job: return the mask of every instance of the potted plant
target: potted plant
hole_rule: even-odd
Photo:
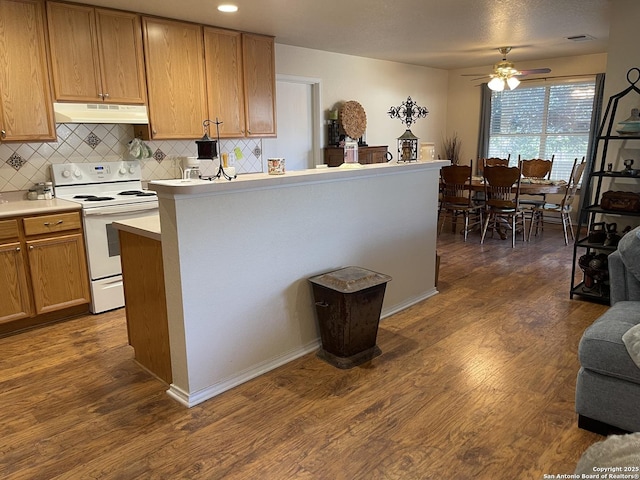
[[[456,131],[451,136],[445,136],[442,141],[443,154],[443,158],[451,161],[453,165],[458,164],[459,160],[461,145],[461,141]]]

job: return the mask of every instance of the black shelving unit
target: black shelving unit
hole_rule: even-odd
[[[640,69],[632,68],[627,73],[627,80],[630,85],[624,90],[610,97],[605,112],[596,140],[593,160],[590,164],[591,169],[583,183],[583,192],[587,192],[589,200],[583,199],[578,222],[576,240],[574,244],[570,296],[578,295],[587,300],[609,304],[609,288],[608,281],[604,280],[589,286],[585,285],[585,281],[576,281],[576,275],[580,269],[578,262],[582,255],[595,254],[609,254],[616,250],[616,246],[607,246],[603,244],[590,242],[588,235],[593,224],[603,215],[611,215],[619,217],[636,217],[640,225],[640,212],[632,212],[603,209],[600,205],[603,181],[607,179],[624,178],[633,179],[640,184],[640,175],[630,174],[623,171],[611,172],[606,170],[607,158],[610,142],[635,141],[640,141],[640,134],[628,135],[619,135],[615,134],[614,126],[616,122],[616,114],[619,100],[628,95],[634,93],[640,96],[640,90],[636,85],[640,79]],[[640,148],[640,142],[638,142],[636,148]],[[632,76],[637,77],[633,81]]]

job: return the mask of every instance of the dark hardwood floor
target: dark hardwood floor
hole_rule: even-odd
[[[79,318],[0,339],[0,476],[4,479],[347,479],[542,479],[544,474],[570,474],[583,451],[602,437],[577,428],[574,401],[578,340],[584,331],[607,307],[568,297],[572,247],[565,246],[559,227],[546,225],[544,235],[514,249],[496,236],[479,246],[479,234],[471,234],[466,244],[460,234],[444,233],[437,242],[441,258],[439,294],[381,322],[378,341],[383,354],[364,366],[345,371],[334,368],[310,354],[188,410],[165,395],[166,386],[141,369],[134,361],[127,339],[124,310]]]

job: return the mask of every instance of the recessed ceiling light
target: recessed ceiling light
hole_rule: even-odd
[[[222,4],[217,7],[218,10],[222,12],[229,13],[237,12],[238,8],[236,5],[228,4]]]

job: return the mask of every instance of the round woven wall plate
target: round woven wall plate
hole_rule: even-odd
[[[366,114],[362,106],[357,101],[349,101],[344,104],[340,110],[340,122],[346,134],[353,139],[357,139],[363,136],[366,130]]]

